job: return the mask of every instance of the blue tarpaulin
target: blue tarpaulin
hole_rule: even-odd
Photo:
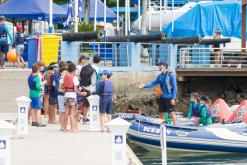
[[[49,0],[8,0],[8,1],[0,5],[0,15],[4,15],[7,18],[19,18],[28,19],[45,20],[49,20]],[[55,4],[53,4],[53,13],[54,21],[57,21],[61,19],[61,18],[65,18],[66,14],[66,10]]]
[[[97,21],[104,21],[104,4],[101,0],[97,0]],[[108,22],[112,22],[117,20],[117,17],[113,11],[107,7],[106,8],[106,18],[107,16],[106,21]],[[90,21],[93,21],[94,20],[95,4],[95,0],[91,0],[90,3]],[[83,19],[85,14],[85,10],[84,8],[85,4],[85,0],[82,0],[82,5],[83,7],[81,12],[79,12],[80,17]],[[62,7],[66,9],[68,8],[68,4],[65,4],[61,5]]]
[[[172,32],[172,24],[170,23],[167,27],[163,26],[163,31],[170,37],[174,37],[197,36],[213,36],[216,29],[219,28],[223,36],[232,37],[236,37],[241,38],[241,2],[225,2],[221,1],[219,2],[213,2],[197,4],[196,6],[180,17],[174,21],[174,32]]]

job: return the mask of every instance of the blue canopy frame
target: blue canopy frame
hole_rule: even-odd
[[[7,18],[16,18],[29,19],[33,19],[45,21],[49,20],[49,0],[8,0],[8,1],[0,5],[0,15],[4,15]],[[66,10],[60,7],[59,5],[53,4],[53,17],[55,22],[64,20],[66,16]]]

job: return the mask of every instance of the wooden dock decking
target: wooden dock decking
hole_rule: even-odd
[[[11,140],[11,165],[69,165],[111,165],[111,136],[109,133],[95,132],[88,132],[88,125],[79,124],[80,132],[78,133],[67,133],[59,131],[60,125],[47,125],[47,127],[39,128],[30,126],[30,133],[24,138],[20,138],[16,134]],[[129,153],[125,153],[128,155],[130,165],[139,165],[142,163],[131,152],[129,146],[128,149]]]

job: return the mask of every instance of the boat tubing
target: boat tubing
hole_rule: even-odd
[[[182,126],[178,125],[178,126],[169,125],[165,124],[166,128],[167,146],[168,148],[186,150],[204,151],[223,152],[232,152],[247,153],[247,128],[246,126],[238,128],[232,127],[225,127],[224,125],[220,126],[219,125],[215,126]],[[131,125],[127,134],[129,139],[136,142],[155,147],[160,147],[160,124],[164,124],[161,119],[156,119],[148,121],[146,120],[135,120],[131,121]]]

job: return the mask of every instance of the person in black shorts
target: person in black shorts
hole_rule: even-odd
[[[159,114],[161,119],[165,119],[165,114],[167,111],[172,118],[174,126],[176,123],[176,118],[174,110],[175,110],[175,104],[177,88],[176,78],[173,72],[168,71],[168,65],[165,61],[161,60],[159,63],[159,69],[162,73],[158,75],[156,79],[153,81],[144,85],[142,84],[139,85],[139,88],[149,88],[159,85],[160,91],[159,108]]]

